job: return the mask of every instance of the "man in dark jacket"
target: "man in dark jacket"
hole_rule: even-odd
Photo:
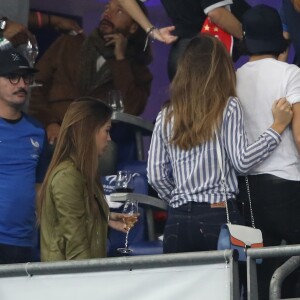
[[[235,40],[233,51],[233,61],[237,60],[240,54],[236,46],[238,45],[238,41],[242,39],[242,31],[241,20],[244,13],[250,6],[243,0],[221,0],[205,0],[201,1],[197,0],[161,0],[162,3],[168,15],[175,26],[175,31],[172,33],[179,38],[172,46],[169,57],[168,68],[169,78],[172,79],[176,71],[177,61],[181,54],[192,37],[196,35],[200,32],[206,17],[209,17],[211,21],[233,36]]]
[[[90,96],[99,98],[106,101],[108,92],[113,89],[121,90],[124,100],[124,112],[135,115],[139,115],[144,111],[151,89],[152,76],[147,66],[151,61],[150,49],[143,50],[146,34],[138,24],[134,22],[119,4],[117,0],[110,0],[106,5],[98,27],[86,38],[82,35],[73,36],[65,35],[57,39],[41,58],[36,66],[40,74],[35,78],[44,85],[33,89],[29,107],[29,113],[38,119],[45,125],[50,143],[55,143],[63,117],[70,103],[75,99],[81,96]],[[141,8],[145,10],[144,5],[138,1]]]

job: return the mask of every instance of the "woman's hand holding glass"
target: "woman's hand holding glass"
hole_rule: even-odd
[[[125,247],[123,248],[118,248],[117,250],[122,253],[127,254],[125,253],[130,253],[133,251],[128,248],[128,235],[130,230],[135,224],[138,220],[138,202],[134,200],[127,200],[124,205],[122,213],[123,215],[123,221],[125,225],[125,230],[127,230],[126,235],[125,243]]]
[[[114,229],[120,231],[124,233],[127,233],[128,230],[126,224],[124,224],[123,217],[124,215],[122,213],[110,212],[109,221],[109,226]]]

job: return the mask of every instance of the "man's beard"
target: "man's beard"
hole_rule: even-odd
[[[102,19],[99,24],[98,29],[98,31],[100,35],[102,38],[106,35],[111,34],[116,34],[120,33],[124,35],[126,38],[129,34],[129,33],[127,29],[116,28],[114,24],[108,20],[106,19]],[[104,32],[101,30],[101,26],[102,24],[111,27],[111,31],[108,33]]]

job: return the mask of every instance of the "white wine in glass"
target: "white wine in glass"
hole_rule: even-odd
[[[123,213],[124,217],[123,216],[123,221],[126,225],[128,229],[125,240],[125,247],[123,248],[119,248],[116,250],[124,254],[130,253],[133,251],[132,250],[128,248],[128,237],[130,229],[134,226],[137,221],[138,213],[138,202],[135,200],[127,200],[124,205],[122,213]]]

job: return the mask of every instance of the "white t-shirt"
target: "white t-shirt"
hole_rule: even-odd
[[[250,144],[273,123],[273,117],[271,109],[275,100],[284,97],[292,104],[300,102],[300,70],[297,66],[278,61],[272,58],[267,58],[247,63],[237,70],[237,94],[242,104],[244,113],[245,127]],[[263,162],[255,167],[250,172],[251,175],[262,174],[271,174],[287,180],[295,180],[300,181],[300,157],[293,138],[291,125],[289,126],[282,135],[282,141],[272,155]]]

